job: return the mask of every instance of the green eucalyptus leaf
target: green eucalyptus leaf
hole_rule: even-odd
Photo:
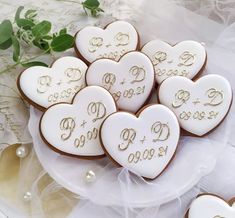
[[[85,7],[90,9],[93,8],[98,8],[100,4],[98,0],[87,0],[83,2],[82,3],[84,7],[85,5]]]
[[[53,37],[49,35],[46,35],[42,37],[42,39],[47,40],[51,40]]]
[[[60,52],[65,51],[70,48],[73,47],[74,43],[74,37],[68,34],[62,34],[64,35],[60,35],[54,38],[51,43],[51,49],[56,52]]]
[[[52,38],[53,36],[53,39],[57,37],[58,35],[58,33],[53,33]]]
[[[28,10],[27,10],[24,16],[26,19],[32,19],[36,17],[37,15],[37,10],[34,10],[30,9]]]
[[[35,27],[35,23],[30,20],[21,18],[19,19],[17,19],[16,22],[17,26],[26,30],[28,30],[32,28],[34,25]]]
[[[0,44],[1,44],[5,42],[11,38],[13,31],[12,24],[10,20],[4,20],[0,25]]]
[[[41,22],[36,25],[32,28],[32,32],[35,37],[36,38],[40,38],[42,36],[46,35],[50,32],[51,28],[51,22],[47,21],[45,21],[45,20]]]
[[[59,31],[59,35],[62,35],[67,33],[67,28],[64,28]]]
[[[42,39],[40,40],[34,40],[33,43],[34,45],[42,50],[46,50],[44,51],[49,50],[50,47],[48,42]]]
[[[9,39],[3,43],[1,45],[0,43],[0,48],[1,50],[5,50],[9,48],[10,46],[11,48],[12,43],[12,39],[11,38]]]
[[[22,11],[24,8],[24,6],[22,6],[18,7],[18,8],[15,15],[15,21],[19,19],[20,19],[20,15]]]
[[[20,55],[20,45],[18,39],[14,36],[12,36],[11,39],[12,39],[13,51],[13,60],[16,62],[18,62]]]
[[[87,10],[90,10],[90,14],[95,17],[100,12],[104,12],[104,10],[99,7],[100,5],[99,1],[97,0],[87,0],[81,3],[86,14],[87,14]]]
[[[48,65],[46,63],[38,61],[33,61],[31,62],[21,63],[22,66],[25,67],[40,66],[43,66],[48,67]]]

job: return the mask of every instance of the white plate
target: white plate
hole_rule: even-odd
[[[128,205],[132,207],[144,207],[164,204],[179,197],[188,191],[204,176],[211,172],[215,165],[217,155],[226,143],[222,143],[222,137],[218,137],[216,133],[207,137],[202,138],[192,137],[182,137],[175,158],[165,172],[159,177],[152,181],[146,181],[141,178],[129,174],[127,170],[121,168],[117,168],[106,158],[99,160],[83,160],[58,154],[49,148],[41,139],[38,130],[39,120],[42,113],[31,106],[30,113],[29,129],[32,136],[36,153],[42,165],[52,178],[58,183],[70,191],[90,200],[97,204],[104,205]],[[93,170],[96,174],[96,180],[92,183],[85,182],[85,175],[88,170]],[[219,135],[223,136],[223,126],[217,130],[222,131]]]

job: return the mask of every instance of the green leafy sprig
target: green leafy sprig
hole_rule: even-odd
[[[13,57],[14,64],[0,71],[0,74],[8,71],[18,65],[25,67],[29,67],[37,65],[43,66],[47,66],[47,64],[36,60],[39,57],[46,54],[50,54],[53,52],[61,52],[65,51],[73,46],[74,42],[74,37],[68,33],[66,28],[61,29],[60,31],[55,33],[51,33],[52,26],[51,22],[46,20],[40,21],[37,20],[37,11],[31,9],[26,11],[22,17],[22,14],[24,7],[22,6],[17,9],[15,16],[14,23],[9,20],[4,20],[0,25],[0,50],[13,49]],[[34,57],[27,59],[25,58],[24,49],[25,46],[29,48],[34,47],[39,48],[42,52],[38,55]]]
[[[101,8],[100,7],[100,2],[97,0],[87,0],[83,2],[81,2],[81,3],[75,0],[56,0],[59,1],[75,3],[82,5],[82,6],[84,10],[87,15],[90,13],[90,15],[94,17],[98,16],[100,12],[104,12],[105,11]]]
[[[101,8],[100,7],[100,2],[97,0],[87,0],[81,3],[86,14],[87,14],[87,10],[89,10],[92,16],[96,17],[100,12],[104,12],[105,11]]]

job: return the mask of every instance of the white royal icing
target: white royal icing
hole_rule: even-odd
[[[62,103],[52,106],[43,114],[40,125],[41,133],[48,144],[63,152],[70,154],[81,156],[99,156],[104,154],[104,152],[100,145],[99,132],[100,126],[105,118],[112,113],[116,111],[116,107],[115,102],[109,92],[101,87],[95,86],[90,86],[83,89],[76,95],[72,104],[66,104]]]
[[[173,46],[172,46],[165,42],[160,40],[153,40],[144,45],[141,51],[147,55],[151,60],[154,66],[155,72],[155,78],[157,83],[160,84],[164,80],[169,77],[174,76],[184,76],[190,79],[194,78],[199,72],[202,68],[205,63],[206,59],[206,52],[204,47],[199,43],[195,41],[189,41],[191,40],[183,41]]]
[[[195,82],[194,82],[184,77],[178,76],[169,78],[164,81],[161,85],[159,89],[159,98],[160,102],[168,107],[175,113],[178,118],[181,127],[187,131],[196,135],[201,136],[207,133],[211,130],[215,128],[223,119],[226,115],[230,107],[232,99],[232,92],[231,87],[229,83],[224,77],[217,75],[212,74],[202,77]]]
[[[218,197],[211,195],[204,195],[200,196],[196,199],[193,202],[190,207],[189,212],[188,218],[234,218],[235,216],[235,208],[234,206],[232,207],[227,203],[223,200]]]
[[[127,111],[136,112],[146,101],[151,93],[152,89],[154,85],[154,70],[152,64],[150,60],[147,56],[140,52],[129,52],[121,58],[119,62],[107,59],[101,59],[96,61],[92,63],[88,69],[86,76],[86,80],[88,85],[98,85],[103,87],[107,89],[113,96],[116,101],[119,108]]]
[[[55,103],[62,102],[71,102],[74,96],[78,91],[86,86],[85,79],[85,73],[87,69],[86,64],[79,59],[74,57],[62,57],[54,62],[51,68],[44,67],[38,66],[31,67],[27,69],[20,75],[19,79],[19,83],[20,89],[26,97],[40,107],[47,108],[51,105]]]
[[[109,58],[114,60],[118,60],[122,55],[130,51],[136,50],[138,43],[138,34],[136,30],[130,23],[123,21],[117,21],[110,24],[104,29],[97,27],[92,26],[88,26],[79,31],[76,36],[75,43],[76,48],[83,57],[90,63],[97,59],[102,58]]]
[[[117,163],[140,176],[151,179],[157,178],[166,167],[172,158],[176,150],[179,138],[180,130],[177,119],[173,112],[163,105],[155,105],[157,104],[146,107],[140,114],[138,118],[131,113],[123,112],[118,112],[111,115],[104,121],[101,130],[101,137],[104,148],[112,158]]]

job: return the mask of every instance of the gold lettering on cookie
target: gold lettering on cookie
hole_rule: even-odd
[[[123,151],[124,150],[125,150],[130,146],[128,145],[133,144],[134,139],[135,141],[136,134],[136,130],[135,130],[131,128],[126,128],[122,130],[120,135],[120,139],[124,141],[125,142],[118,145],[119,150]]]
[[[128,157],[128,163],[131,163],[136,164],[142,161],[151,160],[155,157],[155,149],[145,149],[145,150],[141,152],[142,151],[137,151],[133,153],[130,153]]]
[[[72,82],[76,82],[80,80],[82,77],[82,71],[81,73],[80,69],[76,68],[69,68],[67,69],[66,69],[64,73],[65,73],[65,74],[69,79],[68,83]]]
[[[191,112],[189,111],[190,112],[183,111],[182,114],[181,112],[179,117],[181,117],[179,118],[185,120],[189,120],[190,116],[191,116]]]
[[[122,93],[119,91],[112,94],[112,95],[115,101],[117,102],[120,98]]]
[[[116,82],[116,78],[115,74],[111,73],[106,73],[103,75],[102,82],[103,87],[107,89],[107,90],[111,90],[110,89],[114,84]]]
[[[210,111],[209,114],[208,119],[216,119],[216,118],[219,113],[220,112]]]
[[[153,124],[152,124],[151,128],[151,132],[155,135],[155,139],[154,137],[153,142],[162,141],[164,141],[168,139],[170,135],[170,129],[168,125],[160,122],[161,121],[158,121]]]
[[[207,119],[211,120],[212,119],[216,119],[216,118],[219,113],[220,112],[212,111],[207,112],[205,111],[197,111],[193,112],[189,111],[183,111],[179,114],[179,118],[183,120],[187,120],[191,119],[195,120],[199,120],[199,121]]]
[[[217,106],[221,104],[223,102],[224,98],[223,92],[215,89],[216,88],[210,88],[210,89],[206,91],[206,94],[209,99],[209,102],[205,103],[204,106],[208,106],[206,105],[213,106]]]
[[[61,139],[64,141],[68,140],[70,137],[76,126],[75,120],[73,118],[69,117],[65,118],[63,118],[60,123],[60,129],[64,131],[67,131],[67,133],[65,133],[61,134]]]
[[[152,62],[154,66],[155,66],[164,61],[167,59],[167,53],[166,53],[162,51],[158,51],[153,55],[152,60]]]
[[[84,147],[85,144],[90,141],[93,140],[97,139],[97,138],[99,134],[99,130],[97,128],[93,128],[93,129],[88,131],[84,134],[81,135],[74,140],[74,145],[76,148],[80,148]]]
[[[89,52],[93,53],[97,51],[97,49],[99,49],[103,44],[103,38],[99,37],[94,37],[90,39],[89,42],[89,46],[90,46],[88,50],[89,50]]]
[[[103,119],[106,115],[106,109],[105,105],[101,102],[93,102],[89,103],[89,104],[87,108],[87,112],[89,116],[94,116],[93,120],[91,121],[96,122],[98,120]]]
[[[46,75],[47,76],[43,76],[39,77],[37,81],[38,85],[37,92],[39,93],[43,93],[47,92],[49,87],[51,86],[52,78],[50,76]]]
[[[176,94],[175,95],[175,99],[172,104],[172,105],[174,108],[178,108],[180,107],[189,100],[190,96],[190,92],[189,92],[185,90],[178,90]]]
[[[190,73],[185,70],[172,69],[166,70],[168,69],[156,69],[155,75],[158,76],[162,76],[164,75],[169,77],[170,76],[181,76],[188,77],[186,76]]]
[[[168,147],[168,146],[165,147],[161,146],[158,150],[158,157],[162,157],[167,155]]]
[[[132,84],[139,82],[143,82],[141,81],[145,80],[146,76],[146,72],[144,68],[142,67],[134,66],[130,68],[129,73],[135,78],[131,81],[131,85]]]
[[[118,33],[114,36],[115,44],[117,47],[120,46],[125,46],[129,44],[129,34],[125,33],[122,33],[120,32]]]
[[[196,55],[189,52],[190,51],[186,51],[182,53],[179,58],[179,62],[178,66],[180,67],[183,66],[187,66],[185,67],[191,66],[195,63]]]

